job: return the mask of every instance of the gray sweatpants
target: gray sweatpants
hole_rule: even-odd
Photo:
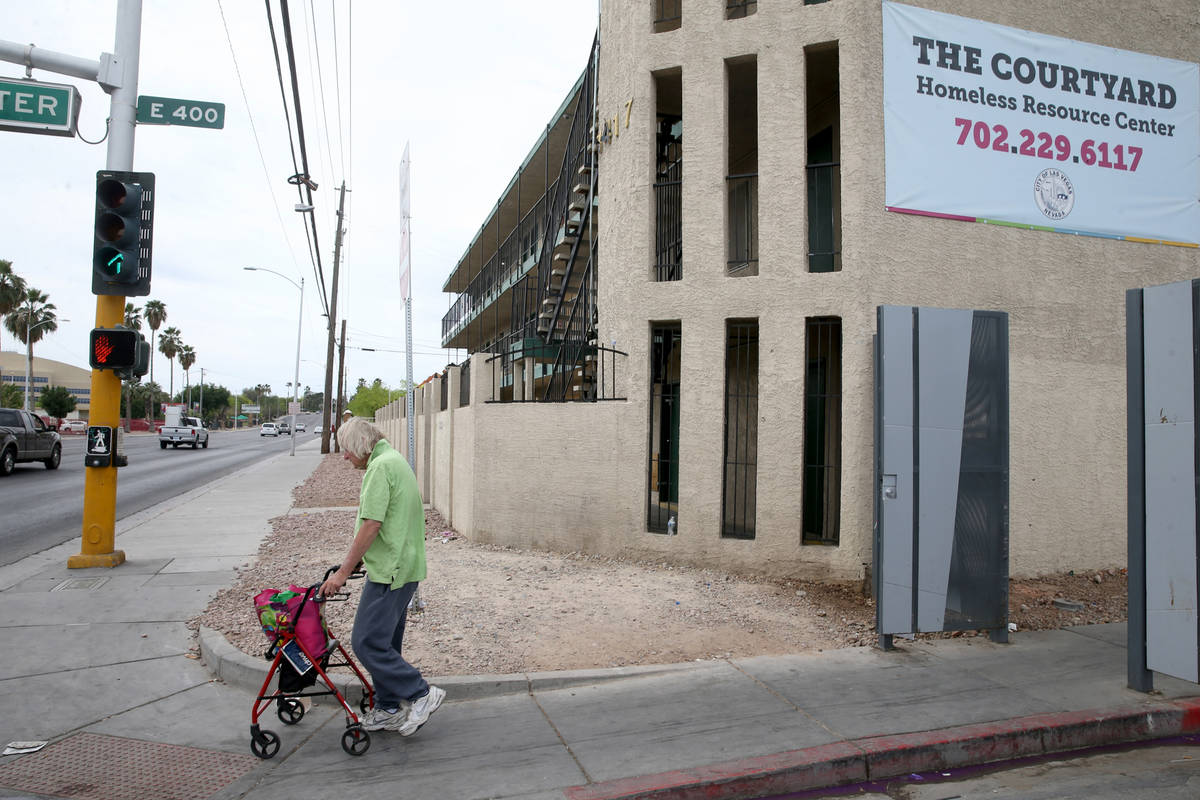
[[[397,589],[391,589],[389,585],[366,580],[362,589],[352,634],[352,644],[355,654],[370,674],[376,694],[375,703],[377,707],[391,709],[397,707],[401,700],[410,701],[428,693],[429,688],[418,669],[407,662],[401,655],[408,605],[417,587],[418,582],[410,582]]]

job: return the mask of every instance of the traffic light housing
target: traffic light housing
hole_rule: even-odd
[[[89,364],[94,369],[110,369],[116,371],[119,377],[127,378],[135,374],[146,374],[137,370],[144,365],[149,365],[149,346],[137,331],[119,326],[114,328],[96,328],[91,331],[89,345]]]
[[[154,183],[154,174],[103,170],[96,173],[92,292],[98,295],[143,296],[150,293]]]

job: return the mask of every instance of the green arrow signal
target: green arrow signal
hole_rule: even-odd
[[[123,254],[119,253],[107,262],[110,267],[116,264],[115,274],[120,274],[124,258]]]

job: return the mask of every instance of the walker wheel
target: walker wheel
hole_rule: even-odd
[[[251,750],[253,754],[261,759],[269,759],[275,756],[279,749],[280,745],[280,737],[272,731],[268,730],[262,730],[255,736],[252,735],[251,746]]]
[[[345,752],[354,756],[360,756],[367,752],[371,744],[370,734],[359,724],[353,724],[347,728],[342,737],[341,742],[342,747]]]
[[[302,720],[305,714],[305,708],[302,702],[295,698],[289,697],[282,697],[277,702],[277,716],[281,722],[288,725],[292,725],[296,724]]]

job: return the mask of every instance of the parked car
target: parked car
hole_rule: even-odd
[[[279,431],[277,427],[274,423],[267,422],[262,424],[260,428],[260,436],[279,436]]]
[[[301,433],[306,431],[306,426],[304,422],[297,422],[295,426],[296,432]]]
[[[69,433],[74,434],[79,433],[86,434],[88,426],[87,421],[82,419],[61,419],[58,429],[60,433]]]

